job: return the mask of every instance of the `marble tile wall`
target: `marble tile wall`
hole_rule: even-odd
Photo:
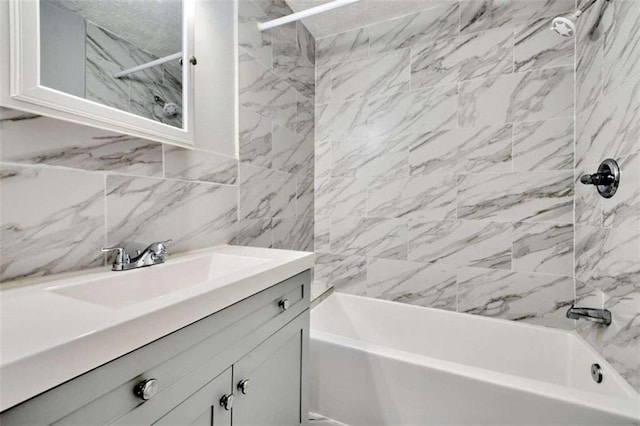
[[[0,109],[0,242],[3,248],[0,263],[0,284],[17,285],[19,279],[79,270],[106,265],[108,261],[99,248],[134,242],[144,243],[171,238],[170,250],[174,253],[227,243],[313,251],[314,225],[314,78],[315,41],[302,25],[286,27],[276,32],[258,33],[247,20],[281,16],[289,12],[284,2],[276,0],[243,1],[241,5],[240,28],[240,160],[211,152],[209,141],[196,142],[195,150],[187,150],[18,111]],[[248,6],[254,15],[246,15]]]
[[[86,21],[86,51],[85,71],[86,99],[87,99],[144,117],[177,127],[182,127],[182,68],[177,61],[144,70],[119,79],[112,76],[116,72],[158,59],[157,56],[143,50],[119,36],[89,21]],[[154,100],[155,95],[161,97],[165,102],[177,104],[179,113],[173,117],[163,114],[163,106]]]
[[[575,265],[576,289],[578,299],[590,304],[609,309],[613,315],[613,324],[607,328],[589,324],[579,324],[578,332],[597,348],[617,370],[621,372],[635,388],[640,390],[640,138],[640,28],[640,3],[632,0],[623,0],[596,6],[585,16],[590,24],[578,33],[577,82],[576,92],[578,100],[576,122],[576,183],[581,174],[593,172],[605,158],[615,158],[621,167],[622,178],[619,192],[612,198],[606,200],[597,196],[592,188],[576,184]]]
[[[239,124],[240,128],[239,157],[240,216],[238,242],[245,245],[313,251],[314,222],[315,46],[315,40],[301,23],[294,23],[263,32],[257,30],[256,23],[280,17],[292,12],[283,0],[239,0],[239,88]]]
[[[170,248],[173,253],[236,241],[238,202],[238,160],[197,149],[190,151],[44,117],[0,108],[0,240],[3,248],[0,263],[0,281],[9,284],[21,278],[47,275],[106,265],[107,261],[99,248],[134,242],[144,243],[172,238]]]
[[[579,35],[567,41],[548,30],[550,18],[575,8],[575,0],[537,0],[515,1],[463,0],[317,40],[316,51],[316,199],[315,248],[317,255],[316,279],[334,285],[337,291],[572,330],[578,328],[636,388],[640,389],[640,168],[639,142],[640,52],[635,51],[640,43],[640,2],[629,0],[598,6],[581,18]],[[626,182],[613,200],[602,201],[591,188],[575,185],[581,173],[593,172],[601,160],[611,155],[620,160]],[[565,319],[565,311],[576,300],[613,309],[616,324],[607,330]]]
[[[564,318],[564,311],[574,300],[573,264],[574,138],[574,43],[550,35],[547,24],[550,17],[575,7],[574,0],[494,2],[474,0],[448,3],[399,18],[318,40],[316,48],[316,224],[317,280],[332,281],[337,290],[424,306],[440,308],[571,329],[574,323]]]

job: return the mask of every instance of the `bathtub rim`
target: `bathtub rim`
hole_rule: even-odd
[[[608,378],[616,381],[625,395],[613,396],[529,378],[479,367],[464,364],[392,348],[386,346],[351,338],[338,334],[314,329],[312,312],[310,338],[344,346],[352,349],[370,352],[376,355],[420,366],[424,366],[473,380],[486,381],[494,385],[525,392],[538,396],[557,399],[569,403],[602,411],[609,414],[625,417],[634,422],[640,422],[640,395],[631,386],[597,351],[574,331],[556,329],[539,325],[522,323],[471,314],[454,312],[433,308],[417,306],[391,301],[341,293],[334,293],[318,304],[316,308],[335,298],[362,300],[372,303],[389,304],[417,310],[425,309],[446,315],[467,315],[475,320],[517,327],[533,328],[578,340],[601,365],[608,374]]]

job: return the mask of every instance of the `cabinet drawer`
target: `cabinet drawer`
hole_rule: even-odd
[[[147,418],[157,419],[184,400],[196,390],[221,373],[234,361],[235,352],[242,350],[241,342],[255,334],[259,335],[274,332],[308,307],[310,272],[306,271],[285,281],[125,355],[0,414],[0,421],[3,425],[22,424],[36,425],[43,424],[67,424],[86,425],[111,423],[131,412],[140,411]],[[134,389],[141,381],[156,378],[158,386],[156,396],[145,402],[134,394]],[[201,371],[196,383],[185,383],[184,378],[196,369]],[[288,307],[284,310],[281,302],[286,299]]]

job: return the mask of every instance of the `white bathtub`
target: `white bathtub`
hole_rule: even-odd
[[[360,425],[599,425],[640,424],[640,397],[601,357],[577,336],[569,332],[499,320],[335,293],[314,309],[311,315],[311,375],[310,410],[353,426]],[[598,362],[605,372],[603,383],[597,384],[591,379],[590,366]]]

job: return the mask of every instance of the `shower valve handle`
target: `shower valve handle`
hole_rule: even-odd
[[[580,180],[582,184],[589,185],[609,185],[615,181],[615,177],[609,173],[596,173],[594,174],[581,176]]]

